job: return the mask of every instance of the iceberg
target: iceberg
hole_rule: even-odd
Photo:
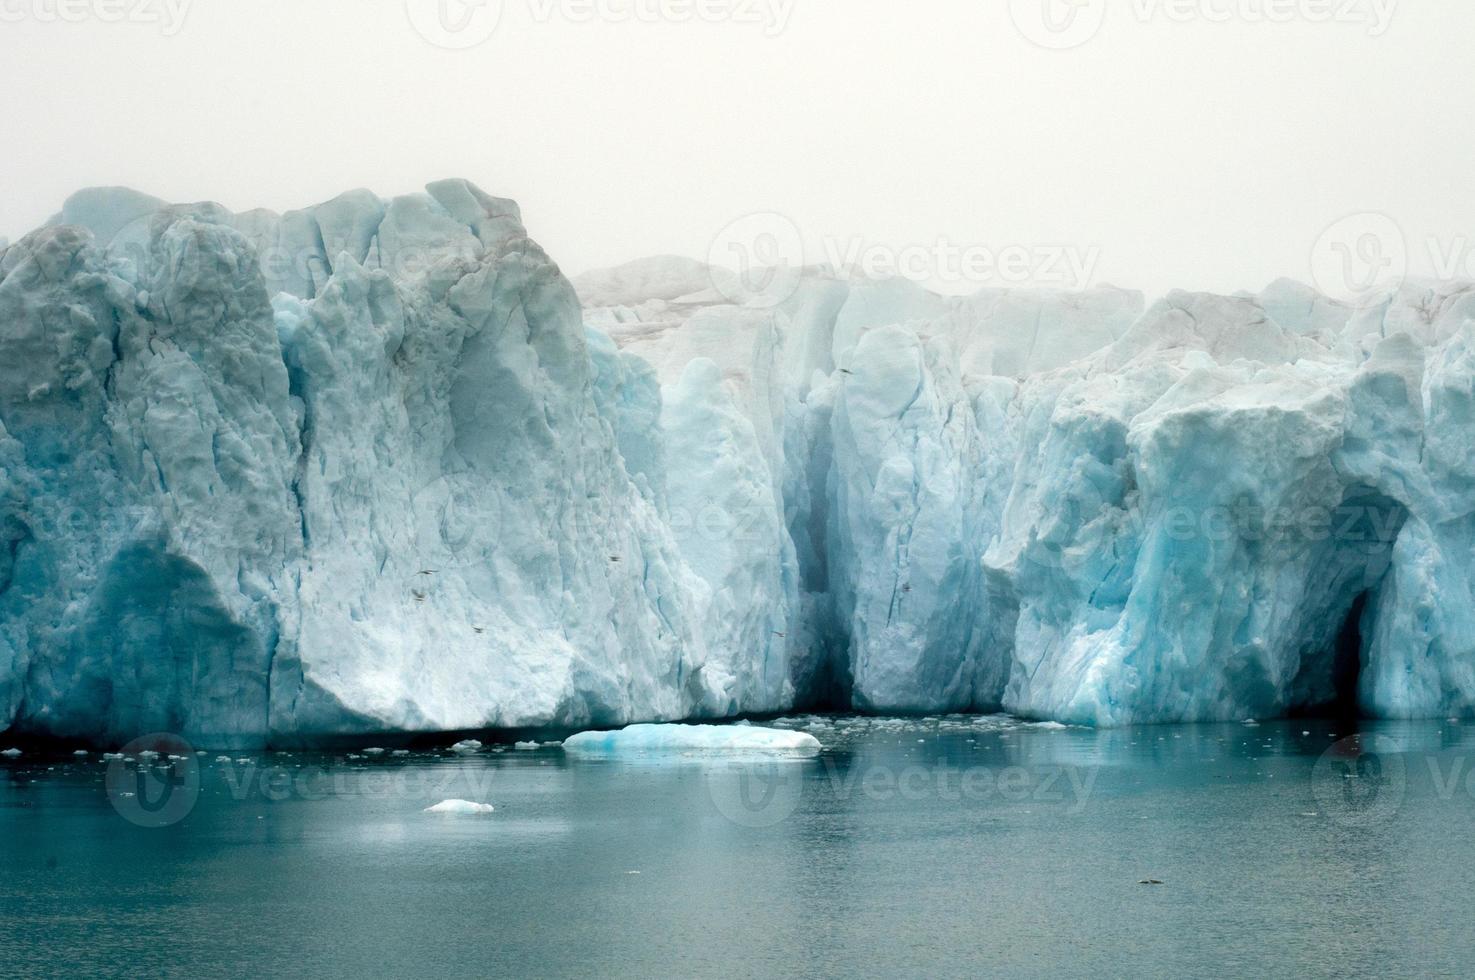
[[[443,801],[424,809],[425,813],[445,815],[470,816],[488,815],[495,812],[495,806],[457,799]]]
[[[563,748],[566,753],[578,756],[614,756],[669,753],[719,754],[724,753],[772,753],[798,755],[816,755],[821,749],[821,743],[810,734],[796,731],[737,725],[700,725],[642,724],[615,731],[590,731],[577,734],[564,741]]]
[[[733,274],[685,258],[652,258],[570,279],[527,235],[516,204],[452,179],[389,200],[361,190],[287,214],[165,202],[122,188],[79,191],[49,224],[0,249],[0,731],[117,743],[162,730],[226,751],[344,736],[547,729],[576,730],[837,708],[900,714],[1009,711],[1036,720],[1099,725],[1268,717],[1334,705],[1392,718],[1467,716],[1475,710],[1475,285],[1411,280],[1353,306],[1284,280],[1257,294],[1172,293],[1154,302],[1113,286],[1068,293],[1006,288],[944,298],[903,279],[863,280],[822,268],[790,270],[788,295],[748,297]]]

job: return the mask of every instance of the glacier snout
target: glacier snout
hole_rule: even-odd
[[[1147,308],[1139,294],[1105,287],[1072,294],[1009,289],[943,298],[902,280],[866,283],[810,268],[783,302],[735,302],[731,279],[690,260],[655,259],[569,281],[526,233],[516,206],[459,180],[388,200],[362,190],[289,214],[168,203],[108,188],[74,195],[57,220],[0,252],[0,728],[106,741],[164,729],[222,747],[362,732],[594,726],[759,714],[811,704],[879,711],[997,710],[1088,724],[1230,719],[1351,704],[1389,718],[1468,714],[1475,705],[1475,449],[1475,293],[1468,284],[1412,283],[1356,310],[1284,281],[1253,297],[1174,293]]]

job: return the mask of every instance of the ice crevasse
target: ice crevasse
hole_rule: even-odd
[[[121,188],[78,192],[52,222],[0,251],[0,729],[103,740],[168,729],[221,747],[363,732],[598,726],[758,714],[811,704],[879,711],[995,710],[1091,724],[1232,719],[1343,704],[1386,718],[1465,715],[1475,706],[1475,291],[1466,283],[1413,283],[1349,307],[1284,281],[1255,296],[1173,293],[1149,306],[1137,292],[996,290],[943,298],[902,280],[866,281],[802,269],[782,296],[743,297],[723,274],[686,259],[655,258],[569,280],[527,236],[515,205],[455,179],[388,201],[362,190],[289,214],[169,204]]]

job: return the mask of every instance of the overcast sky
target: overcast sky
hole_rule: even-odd
[[[1041,267],[1055,249],[1069,249],[1095,280],[1142,288],[1258,289],[1281,274],[1309,280],[1322,233],[1348,215],[1374,212],[1392,219],[1415,272],[1435,272],[1429,253],[1468,272],[1463,230],[1475,229],[1473,5],[1440,0],[1106,0],[926,0],[700,0],[705,23],[678,0],[595,0],[526,0],[502,0],[500,12],[453,0],[0,0],[0,90],[7,94],[0,234],[15,239],[53,214],[71,191],[92,184],[125,184],[171,200],[215,199],[234,209],[303,207],[360,185],[390,196],[453,175],[520,202],[528,229],[570,273],[659,252],[705,257],[735,217],[773,211],[800,231],[810,258],[860,258],[859,247],[882,246],[945,281],[959,250],[974,249],[969,284],[1012,246]]]

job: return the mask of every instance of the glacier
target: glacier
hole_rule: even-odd
[[[0,250],[0,731],[112,742],[165,730],[223,749],[368,733],[590,728],[761,715],[817,706],[894,714],[1006,710],[1026,717],[1092,725],[1239,719],[1348,706],[1381,718],[1468,716],[1475,704],[1475,284],[1411,281],[1351,304],[1285,279],[1256,294],[1172,293],[1150,304],[1134,290],[985,289],[966,297],[938,296],[909,281],[852,279],[822,268],[791,270],[787,296],[744,297],[742,281],[694,260],[659,256],[569,279],[527,235],[517,206],[459,179],[387,200],[363,190],[287,214],[166,202],[120,187],[79,191],[48,224]]]

